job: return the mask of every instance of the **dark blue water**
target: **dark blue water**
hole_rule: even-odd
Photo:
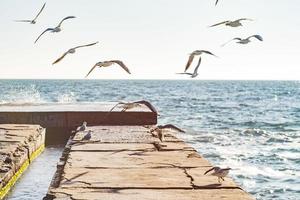
[[[226,166],[233,168],[231,175],[244,189],[252,194],[258,199],[299,199],[300,193],[300,82],[295,81],[200,81],[128,80],[0,80],[0,104],[18,103],[63,102],[91,102],[114,101],[128,101],[144,99],[152,102],[156,106],[160,113],[159,123],[173,123],[187,130],[186,134],[180,136],[188,142],[215,165]],[[17,190],[15,195],[23,195],[22,190]],[[37,192],[33,186],[32,192]]]

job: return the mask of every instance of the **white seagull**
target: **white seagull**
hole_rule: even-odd
[[[41,13],[45,7],[46,3],[44,3],[41,9],[34,19],[32,20],[15,20],[15,22],[29,22],[31,24],[36,24],[36,21],[38,17]]]
[[[214,167],[210,169],[205,172],[204,174],[205,176],[208,172],[213,171],[210,175],[218,177],[218,182],[221,183],[221,180],[225,181],[224,178],[225,177],[226,177],[231,169],[232,168],[226,168]]]
[[[73,48],[72,48],[67,51],[60,57],[51,64],[53,65],[59,62],[68,54],[74,54],[76,51],[76,49],[84,47],[92,46],[97,44],[99,42],[94,42],[96,43],[93,43],[85,45],[77,46]]]
[[[253,21],[252,19],[246,18],[241,18],[236,20],[230,21],[231,20],[224,21],[210,26],[208,27],[213,27],[217,26],[222,25],[224,24],[225,26],[236,27],[242,26],[244,25],[240,22],[243,21],[247,20],[249,21]]]
[[[61,26],[64,21],[68,19],[77,18],[74,16],[67,16],[69,17],[65,17],[55,28],[48,28],[38,36],[38,37],[35,41],[34,43],[36,43],[40,38],[43,34],[49,31],[53,33],[56,33],[61,31],[62,30]]]
[[[199,60],[197,66],[195,68],[193,73],[183,72],[185,73],[176,73],[179,74],[183,74],[190,75],[191,78],[194,78],[198,76],[198,69],[201,63],[201,57],[199,57]]]
[[[113,65],[116,64],[123,68],[128,74],[132,74],[131,73],[128,68],[122,61],[118,60],[112,60],[108,61],[104,61],[96,63],[91,69],[85,77],[86,79],[90,73],[97,67],[108,67]]]
[[[185,72],[186,72],[190,66],[195,56],[202,55],[203,53],[206,54],[208,54],[216,57],[218,57],[209,51],[203,50],[196,50],[192,52],[189,57],[188,61],[186,65],[184,73]]]
[[[240,38],[234,38],[231,40],[227,42],[220,46],[222,46],[222,47],[231,42],[232,41],[236,40],[237,42],[235,43],[243,44],[247,44],[251,42],[250,38],[251,40],[251,38],[255,38],[260,41],[264,41],[263,40],[262,36],[258,35],[251,35],[253,36],[249,36],[249,37],[244,39]]]

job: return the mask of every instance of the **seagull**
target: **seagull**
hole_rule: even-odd
[[[221,25],[225,24],[224,25],[232,27],[236,27],[243,26],[241,22],[242,21],[248,20],[249,21],[254,21],[251,19],[245,18],[242,18],[232,21],[229,20],[225,21],[209,26],[209,27],[213,27]]]
[[[251,42],[251,41],[250,39],[254,37],[255,38],[260,41],[264,41],[263,40],[262,36],[258,35],[251,35],[253,36],[249,36],[249,37],[244,39],[240,38],[234,38],[226,43],[225,42],[222,46],[221,44],[222,47],[226,45],[227,44],[232,41],[237,40],[236,44],[237,43],[242,44],[247,44]]]
[[[186,65],[184,73],[185,72],[186,72],[190,66],[195,56],[202,55],[203,53],[206,54],[208,54],[216,57],[218,57],[209,51],[203,50],[196,50],[192,52],[189,57],[188,61]]]
[[[221,183],[221,180],[225,181],[224,178],[225,177],[226,177],[231,169],[232,168],[226,168],[214,167],[210,169],[205,172],[204,174],[205,176],[208,172],[213,171],[211,174],[213,176],[217,176],[218,178],[218,182]]]
[[[164,140],[164,134],[163,130],[165,129],[169,129],[174,130],[179,132],[183,132],[184,134],[185,130],[184,132],[183,130],[179,128],[174,125],[170,124],[166,124],[168,125],[160,125],[151,129],[150,131],[151,133],[156,132],[157,134],[157,136],[160,140],[162,143]]]
[[[90,129],[87,134],[83,136],[82,140],[90,140],[91,138],[92,131]]]
[[[52,63],[52,65],[53,65],[59,62],[68,54],[74,54],[76,51],[76,49],[84,47],[92,46],[97,44],[99,42],[97,42],[89,44],[85,45],[77,46],[73,48],[72,48],[65,52],[62,56]]]
[[[87,127],[87,122],[84,121],[81,126],[77,127],[76,132],[77,133],[78,132],[85,131]]]
[[[185,73],[176,73],[179,74],[183,74],[190,75],[191,78],[194,78],[198,76],[198,69],[201,63],[201,57],[199,57],[199,60],[197,65],[196,68],[195,68],[193,73],[183,72]]]
[[[105,61],[96,63],[88,73],[85,77],[86,79],[90,73],[97,67],[108,67],[114,65],[112,64],[117,64],[121,67],[129,74],[131,74],[129,70],[122,61],[118,60],[112,60],[108,61]]]
[[[120,102],[115,105],[109,112],[112,112],[116,107],[120,106],[122,108],[121,112],[124,112],[130,109],[137,108],[137,107],[141,107],[143,105],[147,106],[153,113],[158,113],[156,109],[147,101],[141,100],[142,101],[126,102]]]
[[[41,9],[34,19],[32,20],[15,20],[15,22],[29,22],[31,24],[36,24],[36,21],[38,17],[41,13],[45,7],[46,3],[44,3]]]
[[[49,31],[53,33],[56,33],[61,31],[62,30],[61,27],[62,23],[66,20],[68,19],[77,18],[74,16],[67,16],[69,17],[65,17],[55,28],[48,28],[38,36],[38,37],[35,41],[34,43],[36,43],[40,38],[43,34]]]

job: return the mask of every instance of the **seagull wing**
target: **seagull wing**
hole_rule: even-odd
[[[215,169],[215,167],[213,167],[211,168],[204,173],[205,176],[208,172],[209,172]]]
[[[51,28],[49,28],[47,29],[39,35],[37,39],[36,39],[34,43],[36,43],[40,38],[43,34],[49,31],[53,31],[55,29]]]
[[[157,113],[158,113],[158,112],[154,106],[149,102],[144,100],[140,100],[142,101],[136,101],[132,103],[135,103],[142,104],[147,106],[152,112]]]
[[[181,74],[192,75],[194,74],[185,72],[183,73],[175,73],[177,74]]]
[[[259,41],[263,41],[263,40],[262,36],[258,35],[253,35],[251,36],[250,36],[246,39],[249,39],[253,37],[259,40]]]
[[[98,66],[99,66],[97,62],[91,69],[85,77],[86,79],[90,73]]]
[[[58,25],[59,28],[65,20],[69,19],[76,18],[75,16],[67,16],[69,17],[65,17]]]
[[[32,20],[13,20],[16,22],[32,22]]]
[[[188,61],[185,68],[185,73],[187,71],[191,64],[193,60],[195,55],[192,53],[189,57]]]
[[[223,47],[232,41],[237,40],[243,40],[240,38],[234,38],[225,43],[220,46]]]
[[[74,47],[74,49],[81,48],[82,47],[86,47],[95,45],[100,42],[96,42],[94,43],[89,44],[85,45],[82,45]]]
[[[225,21],[209,26],[209,27],[213,27],[224,24],[230,22],[228,21],[229,20]]]
[[[112,107],[112,108],[109,112],[109,113],[113,111],[118,105],[122,104],[124,104],[120,102],[118,103]]]
[[[247,18],[241,18],[234,21],[244,21],[246,20],[251,21],[255,21],[253,19]]]
[[[45,7],[46,3],[44,3],[44,4],[39,12],[33,20],[34,22],[36,20],[41,13]]]
[[[60,57],[51,64],[53,65],[61,61],[68,53],[68,51],[66,52]]]
[[[202,58],[201,60],[201,57],[199,57],[199,60],[197,65],[195,69],[194,68],[194,73],[192,74],[197,74],[199,66],[200,66]]]
[[[213,56],[217,57],[217,56],[209,51],[203,50],[201,50],[202,52]],[[201,63],[201,58],[200,61]]]
[[[123,68],[128,74],[131,74],[128,68],[122,61],[118,60],[112,60],[109,62],[113,62],[117,64]]]
[[[217,5],[219,0],[216,0],[215,5],[216,6]]]
[[[159,126],[158,127],[158,128],[163,129],[171,129],[175,130],[179,132],[185,133],[185,131],[179,128],[174,125],[170,124],[165,125]]]

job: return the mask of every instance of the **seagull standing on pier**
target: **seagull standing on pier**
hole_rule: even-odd
[[[87,134],[83,136],[82,141],[85,140],[90,140],[91,138],[92,131],[90,129]]]
[[[41,9],[34,19],[30,20],[15,20],[15,22],[24,22],[32,24],[36,24],[36,21],[38,17],[42,12],[45,7],[46,3],[44,3]]]
[[[237,42],[235,43],[243,44],[247,44],[251,42],[250,38],[251,40],[251,38],[255,38],[260,41],[264,41],[263,40],[262,36],[258,35],[253,35],[251,36],[250,36],[244,39],[240,38],[234,38],[231,40],[227,42],[220,46],[222,46],[222,47],[231,42],[232,41],[236,40]]]
[[[218,177],[218,182],[221,183],[221,180],[225,181],[224,177],[226,177],[231,169],[232,168],[226,168],[214,167],[210,169],[205,172],[204,175],[205,175],[211,171],[213,171],[210,175]]]
[[[49,31],[53,33],[56,33],[61,31],[62,30],[61,26],[64,21],[68,19],[72,19],[77,17],[74,16],[67,16],[69,17],[65,17],[55,28],[48,28],[38,36],[38,37],[35,41],[34,43],[36,43],[40,38],[43,34]]]
[[[201,57],[199,57],[199,60],[197,66],[195,68],[193,73],[183,72],[185,73],[176,73],[179,74],[183,74],[190,75],[191,78],[194,78],[198,76],[198,69],[201,63]]]
[[[84,121],[82,125],[78,127],[77,126],[76,132],[81,132],[86,130],[87,126],[87,122]]]
[[[86,79],[92,71],[97,67],[108,67],[113,65],[116,64],[123,68],[128,74],[132,74],[131,73],[128,68],[122,61],[118,60],[112,60],[108,61],[105,61],[96,63],[91,69],[85,77]]]
[[[208,54],[216,57],[218,57],[209,51],[203,50],[196,50],[192,52],[189,57],[188,61],[186,65],[184,73],[185,72],[189,69],[189,66],[190,68],[192,62],[193,62],[194,57],[199,55],[199,56],[203,54]]]
[[[242,26],[244,25],[240,22],[243,21],[247,20],[250,21],[254,21],[251,19],[245,18],[242,18],[232,21],[229,20],[225,21],[209,26],[209,27],[213,27],[217,26],[222,25],[224,24],[225,26],[236,27]]]
[[[96,43],[93,43],[85,45],[77,46],[73,48],[72,48],[67,51],[59,58],[52,63],[52,65],[53,65],[61,61],[66,55],[70,54],[74,54],[76,51],[76,49],[84,47],[87,47],[92,46],[97,44],[99,42],[94,42]]]

